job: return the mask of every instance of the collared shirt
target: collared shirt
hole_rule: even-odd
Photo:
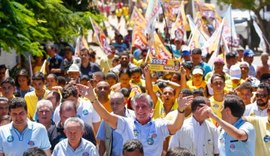
[[[51,145],[51,150],[53,150],[57,143],[58,143],[62,140],[66,138],[66,136],[64,132],[64,129],[60,123],[60,122],[56,124],[58,125],[54,125],[49,128],[48,131],[49,140],[52,146]],[[89,125],[85,123],[85,127],[83,136],[82,137],[87,140],[91,142],[95,145],[96,145],[96,142],[93,130],[92,129]]]
[[[118,119],[116,131],[117,132],[121,134],[123,138],[123,142],[125,142],[128,140],[133,139],[137,139],[143,144],[144,150],[144,155],[148,156],[153,155],[153,156],[157,156],[162,154],[163,146],[163,142],[168,135],[169,137],[169,130],[168,130],[166,121],[161,119],[156,120],[152,120],[142,126],[136,119],[121,117],[118,118]]]
[[[79,100],[79,106],[77,108],[77,116],[80,118],[86,123],[93,127],[93,123],[97,123],[100,122],[100,118],[99,116],[93,107],[92,103],[88,100],[85,100],[81,98]],[[60,108],[61,103],[59,106],[57,106],[54,112],[53,116],[53,120],[56,124],[57,123],[60,121],[60,112],[59,114]]]
[[[122,156],[123,143],[123,139],[121,134],[117,132],[113,129],[112,130],[112,150],[111,155],[114,156]],[[100,125],[99,129],[97,133],[97,139],[99,140],[106,141],[106,137],[105,124],[106,124],[103,120]],[[134,111],[126,109],[125,110],[125,117],[132,118],[136,117],[135,116]]]
[[[75,150],[69,145],[68,140],[69,139],[65,139],[58,143],[53,151],[52,156],[97,156],[99,155],[95,146],[95,145],[88,141],[82,138],[80,144]]]
[[[101,70],[98,64],[91,62],[88,63],[90,64],[86,67],[85,68],[81,65],[80,67],[81,75],[87,75],[91,77],[92,77],[93,73],[100,71],[101,71]]]
[[[10,123],[6,125],[0,127],[0,153],[4,153],[4,155],[9,156],[21,156],[23,152],[30,148],[37,147],[43,150],[49,150],[51,146],[48,137],[46,129],[42,124],[36,123],[29,120],[27,122],[27,127],[22,131],[24,132],[19,132],[18,130],[13,127],[13,122]]]
[[[254,127],[250,123],[246,122],[241,118],[239,120],[235,122],[233,126],[237,128],[238,129],[244,130],[247,135],[248,135],[248,139],[246,141],[236,140],[236,139],[232,137],[223,130],[221,130],[221,132],[219,136],[219,145],[220,155],[223,156],[254,156],[255,152],[255,143],[256,135]]]
[[[254,103],[247,105],[243,116],[255,116],[266,117],[267,115],[267,108],[263,110],[260,110],[258,107],[257,102],[254,102]]]
[[[181,129],[177,131],[175,135],[173,135],[171,141],[169,145],[169,148],[178,147],[186,148],[190,150],[192,152],[196,154],[196,156],[201,156],[218,154],[219,153],[218,146],[218,133],[217,129],[213,124],[208,121],[205,121],[201,124],[197,122],[193,116],[184,121],[184,123]]]
[[[269,118],[267,117],[249,116],[247,116],[246,115],[245,120],[251,123],[254,127],[256,131],[256,142],[255,155],[258,156],[265,156],[270,154],[270,125]]]

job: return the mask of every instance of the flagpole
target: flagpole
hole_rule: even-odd
[[[168,26],[165,15],[165,10],[163,5],[164,4],[160,2],[161,4],[162,11],[163,17],[165,21],[165,26],[169,32],[169,30]],[[173,57],[174,57],[172,49],[171,40],[171,38],[169,38],[169,50]],[[165,37],[166,39],[166,35],[165,33]]]
[[[232,22],[230,22],[231,38],[231,42],[230,51],[232,51],[233,40],[232,27]],[[231,4],[229,5],[230,9],[230,17],[232,18],[231,8]],[[231,19],[229,20],[234,20],[232,19]]]

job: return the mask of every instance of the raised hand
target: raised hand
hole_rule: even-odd
[[[88,86],[86,86],[81,84],[77,84],[75,85],[79,88],[78,89],[80,95],[85,97],[89,99],[90,101],[96,99],[96,95],[95,94],[92,86],[90,82],[87,82]]]
[[[190,106],[193,100],[193,96],[191,95],[192,96],[180,97],[177,99],[178,103],[178,109],[179,111],[183,111],[189,106]]]

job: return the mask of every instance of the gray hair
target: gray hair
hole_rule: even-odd
[[[120,92],[114,92],[110,95],[110,99],[115,98],[121,98],[124,102],[125,98],[124,95]]]
[[[38,100],[36,109],[38,112],[38,108],[39,110],[40,108],[46,106],[44,107],[48,107],[52,112],[53,110],[53,106],[52,102],[48,100],[43,99],[39,101]]]
[[[84,121],[78,117],[70,117],[65,121],[64,125],[64,129],[66,129],[69,123],[72,122],[79,123],[81,128],[82,128],[82,130],[83,132],[85,128]]]
[[[145,93],[139,93],[135,94],[135,95],[131,100],[131,102],[132,108],[136,102],[137,103],[136,101],[139,99],[145,99],[148,104],[152,109],[154,105],[153,102],[153,101],[149,95]]]

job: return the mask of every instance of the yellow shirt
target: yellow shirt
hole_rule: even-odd
[[[199,89],[202,88],[206,93],[206,82],[205,81],[201,81],[203,82],[199,85],[201,86],[195,86],[192,84],[192,80],[191,79],[187,81],[187,87],[192,91],[194,91],[195,89]]]
[[[254,117],[250,116],[246,116],[245,119],[247,121],[251,123],[254,127],[256,131],[256,143],[255,152],[255,156],[266,156],[270,154],[270,143],[269,141],[267,142],[264,141],[264,138],[268,135],[269,138],[270,134],[270,125],[268,117],[257,117],[259,116]]]
[[[226,80],[225,83],[225,90],[233,90],[234,89],[244,82],[246,82],[244,80],[240,79],[240,83],[238,84],[234,84],[233,85],[232,80],[228,79],[230,80]]]
[[[154,112],[153,119],[161,118],[165,118],[167,114],[166,113],[164,108],[164,104],[162,100],[159,98],[158,99],[158,100],[155,106]],[[176,99],[171,109],[171,111],[179,109],[178,108],[178,104]]]
[[[221,111],[223,105],[223,101],[219,102],[221,101],[216,101],[213,97],[213,96],[209,98],[210,102],[211,108],[216,115],[220,118],[222,117],[221,112]],[[214,120],[212,120],[212,123],[217,126],[217,122]]]
[[[136,83],[131,80],[130,79],[130,83],[134,84],[135,85],[140,85],[144,87],[145,87],[145,80],[142,79],[141,78],[139,83]]]
[[[26,94],[24,98],[26,102],[27,106],[28,114],[29,119],[33,120],[34,115],[36,111],[37,102],[40,100],[42,100],[37,98],[39,97],[37,97],[35,91],[30,92],[26,93]],[[44,99],[46,99],[50,91],[49,90],[45,90],[45,91],[44,95],[42,99]]]

